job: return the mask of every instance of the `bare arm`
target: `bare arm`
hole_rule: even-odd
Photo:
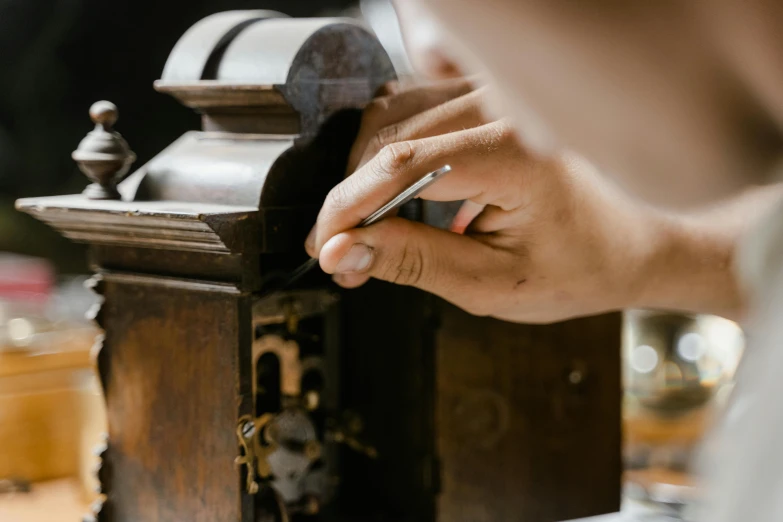
[[[346,288],[361,285],[370,277],[426,289],[476,314],[523,322],[547,322],[629,307],[645,307],[711,313],[741,319],[745,303],[734,270],[734,253],[739,236],[781,198],[780,186],[752,190],[714,207],[687,215],[658,210],[629,196],[576,156],[541,157],[527,150],[504,121],[486,122],[479,111],[482,91],[459,91],[438,105],[413,115],[393,108],[407,106],[393,98],[412,94],[392,93],[364,119],[362,135],[352,153],[354,173],[329,194],[307,245],[309,253],[320,258],[322,268]],[[352,227],[412,181],[448,162],[455,170],[421,195],[432,200],[467,199],[485,207],[462,236],[400,219],[391,219],[361,230]]]
[[[629,306],[669,309],[694,312],[712,313],[733,319],[743,319],[746,313],[747,300],[737,276],[736,256],[738,243],[746,231],[764,218],[783,198],[783,185],[778,184],[749,189],[708,209],[685,215],[678,215],[660,212],[648,226],[656,237],[650,250],[647,263],[640,268],[640,293],[629,302]]]

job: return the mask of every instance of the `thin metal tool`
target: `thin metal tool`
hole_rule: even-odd
[[[412,200],[431,184],[442,176],[451,171],[451,167],[448,164],[443,167],[427,174],[358,224],[357,228],[369,226],[381,220],[398,208]],[[281,284],[277,286],[276,290],[280,290],[292,284],[318,265],[318,258],[312,258],[305,262],[289,274]]]

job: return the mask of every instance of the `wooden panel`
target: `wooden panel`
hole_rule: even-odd
[[[242,491],[239,472],[233,463],[238,451],[235,429],[239,414],[250,413],[249,395],[250,316],[249,301],[232,286],[160,278],[126,276],[105,276],[105,301],[99,318],[107,333],[99,365],[106,370],[107,399],[110,442],[106,458],[108,501],[101,515],[112,522],[177,522],[182,521],[251,520],[250,503]]]
[[[366,440],[378,449],[378,459],[372,460],[351,451],[343,452],[341,514],[350,520],[401,521],[432,521],[435,517],[435,497],[437,486],[434,440],[434,357],[433,346],[435,322],[432,305],[435,298],[413,288],[397,286],[374,280],[360,288],[343,293],[342,310],[343,314],[343,363],[341,384],[343,406],[359,413],[364,420]]]
[[[446,305],[437,345],[437,437],[441,464],[442,490],[439,502],[438,520],[468,520],[473,522],[565,520],[619,510],[621,465],[620,314],[576,320],[549,326],[528,326],[475,317]]]

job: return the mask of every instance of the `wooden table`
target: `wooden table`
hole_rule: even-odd
[[[0,494],[0,519],[4,522],[79,522],[84,514],[88,512],[88,501],[84,497],[78,479],[72,478],[37,483],[33,484],[30,493],[18,493]]]

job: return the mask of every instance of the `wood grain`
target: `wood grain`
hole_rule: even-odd
[[[620,373],[620,314],[588,318],[547,326],[527,326],[471,316],[446,304],[437,342],[437,438],[441,465],[442,491],[438,503],[440,520],[503,521],[557,521],[617,511],[620,503],[621,466]]]
[[[115,279],[106,276],[102,320],[107,332],[104,347],[108,354],[107,394],[110,442],[107,459],[110,471],[108,505],[112,520],[118,522],[152,522],[240,520],[242,491],[239,472],[233,463],[238,451],[235,428],[239,414],[250,413],[249,366],[239,364],[240,359],[249,360],[251,327],[249,300],[234,289],[219,290],[217,285],[206,288],[203,284],[172,283],[169,279],[140,278],[136,282],[128,275]]]

